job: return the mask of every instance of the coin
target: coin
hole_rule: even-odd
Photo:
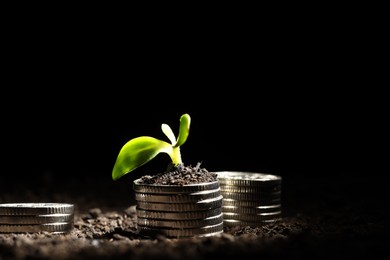
[[[153,194],[183,194],[191,193],[208,190],[214,190],[219,188],[219,182],[217,181],[212,182],[208,183],[194,184],[190,184],[181,186],[177,185],[178,186],[172,185],[160,185],[142,184],[139,179],[138,179],[133,182],[133,188],[135,192]]]
[[[254,221],[272,220],[276,218],[280,218],[282,213],[281,211],[277,211],[268,213],[248,214],[240,214],[238,213],[226,212],[224,210],[223,215],[224,220],[230,219],[234,219],[242,221],[251,221],[256,222]]]
[[[217,235],[223,233],[223,223],[219,223],[219,224],[197,228],[181,228],[177,229],[167,228],[156,228],[141,226],[138,227],[139,233],[140,234],[144,236],[154,236],[157,234],[161,234],[166,236],[169,237],[177,238],[192,237],[196,236],[197,237],[207,237]]]
[[[223,196],[221,195],[217,197],[209,199],[202,200],[195,203],[167,203],[155,202],[137,201],[137,208],[145,210],[150,210],[159,211],[170,212],[199,211],[217,208],[221,207],[223,200]]]
[[[265,194],[273,193],[277,192],[281,192],[281,184],[269,186],[268,187],[264,186],[263,187],[252,185],[241,186],[235,185],[225,185],[221,184],[220,188],[221,192],[240,193],[246,193]]]
[[[58,223],[38,224],[18,225],[14,225],[0,224],[0,233],[28,233],[43,232],[64,233],[70,232],[73,228],[75,223],[71,222],[60,222]]]
[[[215,173],[217,174],[219,179],[230,179],[251,181],[255,181],[261,183],[278,183],[281,181],[281,177],[277,175],[253,172],[232,171],[220,171]]]
[[[198,219],[192,220],[193,219],[181,220],[162,220],[143,218],[138,217],[137,220],[137,225],[140,226],[152,227],[175,228],[202,228],[200,227],[215,225],[223,222],[223,217],[222,212],[221,214],[202,219]]]
[[[275,219],[256,221],[247,221],[231,219],[224,219],[223,225],[227,227],[244,226],[256,227],[260,225],[260,226],[266,224],[273,223],[281,219],[282,218],[273,218]]]
[[[268,186],[280,185],[282,180],[281,176],[269,174],[257,173],[250,172],[228,171],[222,171],[220,172],[216,172],[221,186],[224,185],[231,185],[242,186],[253,187],[257,186],[261,187]]]
[[[220,207],[212,209],[199,211],[186,211],[174,212],[156,211],[144,210],[137,208],[136,207],[137,215],[138,217],[143,218],[153,219],[168,220],[199,220],[218,215],[222,213],[222,211],[221,207]]]
[[[259,203],[260,204],[273,202],[271,203],[276,204],[281,201],[281,194],[280,192],[276,193],[264,194],[261,195],[253,193],[233,193],[235,192],[230,193],[226,192],[222,192],[222,195],[224,199],[231,199],[241,201],[255,201]]]
[[[222,208],[224,223],[224,225],[229,226],[242,225],[257,226],[278,220],[282,217],[281,197],[282,187],[281,183],[282,179],[281,176],[269,174],[250,172],[228,171],[222,171],[217,173],[220,184],[221,193],[223,197]]]
[[[177,237],[210,236],[223,232],[223,216],[221,207],[223,198],[218,180],[213,182],[183,185],[164,185],[144,184],[137,180],[132,183],[136,202],[137,224],[137,228],[140,234],[145,236],[156,235],[163,235],[171,237]]]
[[[164,195],[157,194],[135,193],[135,200],[138,201],[152,202],[171,203],[192,203],[203,200],[213,198],[219,197],[221,194],[219,187],[218,189],[209,190],[196,192],[192,193],[174,194],[162,194]]]
[[[281,204],[276,204],[278,205],[266,206],[251,207],[233,206],[222,206],[222,211],[225,212],[229,212],[241,214],[253,214],[268,213],[277,212],[281,211]]]
[[[0,215],[38,215],[59,214],[74,214],[74,205],[65,203],[6,203],[4,204],[0,204]]]
[[[0,205],[0,233],[42,232],[63,233],[70,232],[74,226],[74,205],[66,203],[5,203]]]
[[[0,224],[37,224],[57,223],[62,222],[73,222],[74,220],[74,215],[72,214],[51,214],[47,215],[0,215]]]
[[[232,199],[224,198],[221,205],[226,206],[247,207],[254,207],[252,208],[261,207],[272,207],[272,206],[281,204],[281,200],[279,199],[278,198],[277,203],[273,203],[273,201],[255,201],[257,200],[252,201],[248,201]]]

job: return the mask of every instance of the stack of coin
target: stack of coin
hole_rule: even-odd
[[[281,195],[281,177],[276,175],[251,172],[227,171],[216,172],[220,183],[220,187],[223,198],[222,209],[224,222],[224,226],[228,227],[237,226],[260,226],[264,224],[276,221],[282,217]]]
[[[133,186],[135,193],[137,221],[137,228],[140,234],[144,236],[154,236],[158,234],[173,238],[213,236],[223,232],[222,197],[218,181],[208,183],[192,184],[182,186],[168,185],[142,184],[139,179],[134,181]]]
[[[68,233],[74,228],[74,205],[65,203],[7,203],[5,204],[0,204],[0,233],[32,233],[39,232],[62,233]]]

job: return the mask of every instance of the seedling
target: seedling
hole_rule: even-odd
[[[181,157],[180,147],[185,143],[189,134],[190,123],[191,119],[189,114],[183,114],[180,118],[180,124],[178,137],[176,138],[170,126],[162,123],[161,128],[163,132],[169,139],[171,143],[148,136],[143,136],[131,139],[121,149],[118,155],[112,171],[112,179],[116,180],[128,173],[145,164],[161,153],[165,153],[169,155],[172,161],[170,165],[177,166],[183,163]]]

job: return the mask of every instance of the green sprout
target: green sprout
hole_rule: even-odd
[[[116,180],[128,173],[143,165],[153,159],[158,153],[165,153],[169,155],[172,161],[171,165],[176,166],[182,163],[180,148],[186,141],[189,134],[190,123],[191,119],[189,114],[183,114],[180,118],[180,124],[179,133],[177,139],[169,125],[163,123],[161,126],[163,133],[167,136],[171,143],[148,136],[143,136],[131,139],[121,149],[118,155],[112,171],[112,179]]]

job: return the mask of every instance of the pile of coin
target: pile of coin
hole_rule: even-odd
[[[224,226],[260,226],[281,219],[282,215],[281,194],[281,176],[276,175],[251,172],[229,171],[222,171],[217,173],[220,184],[221,193],[223,197],[222,209],[224,222]]]
[[[135,192],[137,223],[137,228],[140,235],[147,236],[155,236],[159,234],[169,237],[175,238],[188,237],[197,237],[212,236],[223,232],[222,197],[218,181],[198,184],[191,184],[182,186],[168,185],[142,184],[139,178],[133,182],[133,188]]]
[[[73,230],[74,224],[74,205],[65,203],[6,203],[4,204],[0,204],[0,233],[34,233],[39,232],[62,233],[67,233]]]

